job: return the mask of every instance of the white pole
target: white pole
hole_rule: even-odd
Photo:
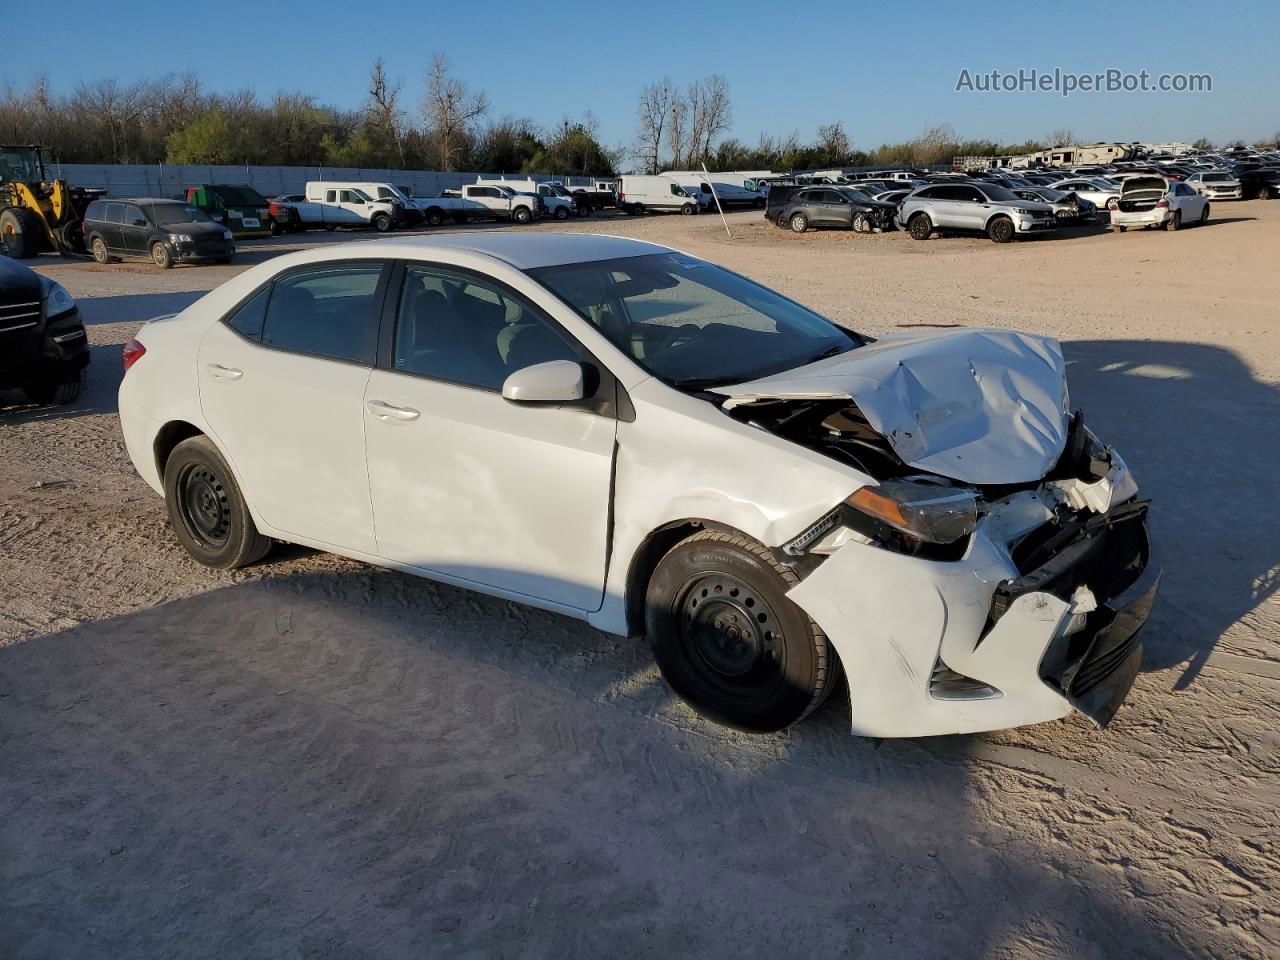
[[[724,215],[723,209],[713,183],[707,170],[705,162],[702,162],[702,168],[707,178],[707,182],[710,187],[725,229],[728,237],[732,240],[732,235],[726,219]]]

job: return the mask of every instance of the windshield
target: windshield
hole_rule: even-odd
[[[572,194],[563,187],[557,184],[548,184],[546,185],[555,196],[571,198]]]
[[[44,180],[37,150],[26,147],[0,147],[0,182],[34,182]]]
[[[1206,173],[1201,175],[1202,180],[1206,182],[1222,182],[1231,180],[1232,178],[1228,175],[1224,173]]]
[[[198,222],[211,222],[210,218],[202,211],[195,207],[181,204],[156,204],[149,208],[151,216],[155,224],[162,226]]]
[[[217,196],[227,205],[264,206],[268,203],[256,190],[246,186],[232,186],[216,185],[209,187],[209,191]]]
[[[861,189],[843,187],[838,191],[846,197],[855,202],[874,202],[872,197]]]
[[[682,254],[667,253],[542,268],[528,272],[646,370],[674,386],[696,389],[756,379],[860,346],[864,341],[804,307],[727,270]]]
[[[1006,202],[1017,201],[1018,199],[1011,191],[1001,185],[983,183],[979,185],[979,189],[991,200],[997,202]]]

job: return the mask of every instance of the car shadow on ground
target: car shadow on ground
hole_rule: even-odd
[[[940,752],[849,737],[847,710],[834,704],[792,733],[757,738],[714,727],[672,699],[643,644],[598,633],[576,621],[396,573],[345,563],[342,570],[280,572],[0,650],[0,804],[12,814],[0,821],[1,954],[21,957],[342,956],[637,956],[760,956],[1112,956],[1166,958],[1190,943],[1202,951],[1220,942],[1206,925],[1186,921],[1187,898],[1145,901],[1140,913],[1124,879],[1079,851],[970,808],[983,793],[960,737]],[[1024,782],[1039,804],[1067,803],[1060,786]]]
[[[1191,684],[1226,631],[1249,616],[1276,591],[1280,572],[1280,516],[1274,495],[1277,451],[1280,447],[1280,385],[1256,379],[1243,359],[1228,349],[1180,341],[1065,341],[1073,405],[1084,410],[1086,420],[1103,439],[1117,447],[1137,476],[1141,496],[1152,499],[1151,522],[1165,570],[1160,596],[1144,633],[1144,668],[1152,670],[1187,664],[1176,688]],[[1268,641],[1246,630],[1233,648],[1237,654],[1272,657]]]

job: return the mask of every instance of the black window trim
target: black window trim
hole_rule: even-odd
[[[244,342],[266,350],[316,360],[337,363],[368,369],[376,368],[383,340],[383,326],[386,314],[385,307],[390,278],[395,261],[380,258],[346,258],[339,260],[328,260],[299,265],[279,272],[250,291],[220,317],[219,322]],[[374,294],[373,317],[378,326],[375,344],[375,355],[372,363],[357,360],[335,357],[276,346],[247,336],[233,326],[231,320],[236,314],[264,289],[270,289],[264,313],[264,333],[266,315],[269,311],[275,284],[280,280],[306,273],[341,266],[364,266],[379,265],[380,273]]]
[[[388,289],[384,292],[376,364],[376,369],[393,374],[500,396],[501,389],[394,368],[394,349],[405,275],[409,268],[434,269],[475,279],[517,299],[535,311],[569,346],[580,354],[580,362],[584,367],[584,375],[594,370],[595,386],[582,401],[561,405],[568,408],[579,407],[607,417],[619,418],[619,411],[630,409],[630,401],[621,383],[605,364],[544,308],[500,278],[476,269],[438,261],[401,259],[394,261],[387,277]]]

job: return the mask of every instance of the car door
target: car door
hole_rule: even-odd
[[[415,263],[404,265],[401,297],[386,307],[395,324],[364,396],[368,472],[379,554],[385,559],[470,585],[586,611],[598,609],[603,598],[616,424],[612,404],[595,399],[567,405],[516,404],[503,399],[500,387],[512,371],[560,358],[594,363],[549,316],[493,279],[440,265]]]
[[[350,225],[366,224],[369,219],[368,207],[363,197],[353,189],[341,189],[339,193],[339,206],[342,212],[342,223]]]
[[[995,208],[991,202],[978,188],[965,185],[959,185],[952,188],[955,192],[955,202],[956,215],[960,225],[967,229],[978,230],[985,229],[987,219],[993,212]]]
[[[102,221],[96,227],[109,251],[116,253],[124,253],[124,237],[123,232],[126,215],[127,204],[120,202],[110,202],[105,205]]]
[[[121,247],[124,252],[130,255],[141,256],[149,255],[147,241],[153,229],[141,207],[135,204],[125,204],[124,218],[121,228]]]
[[[215,441],[236,469],[249,503],[262,520],[288,535],[368,555],[375,554],[373,518],[364,459],[364,393],[375,359],[382,297],[389,267],[382,260],[329,261],[284,271],[206,333],[197,352],[201,407]]]

